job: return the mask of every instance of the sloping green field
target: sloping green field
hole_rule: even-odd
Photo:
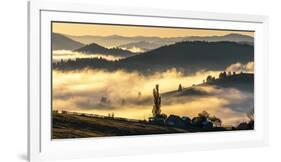
[[[151,124],[143,122],[132,121],[128,121],[108,118],[92,117],[83,116],[79,115],[66,114],[62,114],[54,113],[52,121],[52,139],[76,138],[97,137],[114,136],[137,135],[163,134],[172,133],[183,133],[188,132],[187,130]]]

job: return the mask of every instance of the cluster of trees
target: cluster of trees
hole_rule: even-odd
[[[229,76],[235,76],[236,74],[236,72],[229,72],[223,71],[225,72],[221,72],[219,75],[219,79],[223,79],[228,77]],[[210,75],[208,75],[206,79],[207,84],[208,83],[215,81],[216,79],[214,76]],[[203,84],[205,81],[205,80],[203,80]],[[243,72],[240,73],[243,74]]]
[[[222,120],[215,116],[211,116],[207,111],[202,111],[202,112],[198,114],[198,116],[193,118],[192,121],[192,125],[197,127],[204,128],[221,127],[222,125]]]
[[[208,75],[206,79],[206,82],[209,83],[215,80],[215,77],[214,77],[210,75]]]
[[[221,127],[222,121],[218,117],[214,116],[210,116],[210,114],[206,111],[204,111],[198,114],[198,116],[191,119],[188,117],[182,117],[182,118],[176,115],[170,115],[169,117],[165,114],[161,113],[161,97],[159,91],[159,85],[157,84],[153,90],[153,95],[154,103],[152,111],[153,117],[149,118],[150,122],[155,124],[168,125],[176,127],[186,127],[190,126],[202,128],[206,128]],[[182,91],[183,87],[180,83],[179,86],[178,91]]]
[[[71,60],[73,59],[63,60],[61,58],[61,60],[57,62],[53,62],[52,65],[53,68],[59,70],[77,70],[87,68],[92,68],[101,69],[105,68],[109,70],[114,70],[115,66],[114,61],[109,61],[101,57],[97,58],[78,58]]]
[[[168,116],[165,114],[161,114],[153,117],[149,119],[149,122],[153,124],[163,125],[175,127],[184,129],[197,128],[205,129],[220,128],[222,127],[222,120],[219,118],[215,116],[211,116],[207,111],[202,111],[202,112],[198,114],[198,116],[192,118],[192,119],[186,116],[181,117],[173,114]]]
[[[225,78],[228,76],[236,75],[236,72],[228,72],[228,73],[224,71],[223,73],[222,71],[219,75],[219,77],[220,79]],[[241,73],[243,73],[242,71]]]

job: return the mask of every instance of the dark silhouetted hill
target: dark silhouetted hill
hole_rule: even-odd
[[[237,74],[215,79],[210,82],[207,82],[189,87],[184,88],[180,91],[176,90],[167,92],[161,94],[161,96],[166,97],[172,97],[191,96],[210,96],[214,95],[213,92],[209,92],[204,90],[204,88],[200,88],[200,87],[209,86],[214,86],[218,88],[230,88],[237,89],[241,91],[245,91],[253,93],[254,89],[254,74],[250,73],[239,73],[241,74]]]
[[[207,83],[204,84],[207,85],[214,85],[218,87],[225,88],[234,88],[238,89],[242,91],[248,91],[253,92],[254,90],[254,74],[250,73],[239,73],[241,74],[231,75],[223,78],[219,78]]]
[[[118,61],[113,62],[100,59],[100,63],[98,59],[88,59],[88,61],[83,60],[83,62],[79,59],[76,63],[74,62],[71,64],[73,69],[86,67],[91,68],[98,68],[112,70],[121,69],[131,71],[133,70],[145,73],[157,72],[166,71],[167,69],[176,68],[185,72],[195,72],[201,70],[218,70],[223,71],[226,67],[230,65],[238,62],[243,63],[247,63],[254,60],[254,50],[253,46],[245,44],[241,44],[233,42],[203,42],[197,41],[195,42],[182,42],[171,45],[165,46],[159,48],[142,54],[136,55],[122,59]],[[98,48],[99,52],[108,52],[108,49],[105,49],[98,46],[94,45],[94,47]],[[65,69],[66,64],[62,63],[55,66],[59,69]],[[80,51],[87,52],[88,49],[92,49],[92,46],[86,46],[87,48],[78,49]]]
[[[182,133],[191,132],[188,130],[182,129],[165,126],[159,125],[155,125],[140,121],[139,122],[135,121],[123,120],[107,118],[95,117],[89,117],[80,115],[62,114],[54,113],[52,116],[52,139],[75,138],[100,137],[111,136],[119,136],[140,135],[163,134],[178,133]],[[197,131],[195,130],[191,129],[191,131]]]
[[[75,50],[76,51],[85,53],[98,54],[113,55],[115,56],[126,57],[135,55],[135,53],[133,53],[127,50],[124,50],[120,48],[106,48],[99,45],[95,43],[94,43],[87,45]]]
[[[172,45],[164,46],[154,50],[145,53],[140,55],[136,55],[119,61],[118,63],[121,67],[131,69],[146,71],[162,71],[171,68],[175,68],[182,69],[188,72],[192,72],[200,70],[222,70],[231,64],[238,62],[242,63],[246,63],[254,60],[254,50],[253,46],[249,45],[232,42],[205,42],[197,41],[195,42],[180,42]]]

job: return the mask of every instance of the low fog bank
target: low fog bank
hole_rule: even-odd
[[[85,53],[79,52],[68,50],[54,50],[53,53],[53,62],[57,62],[63,60],[65,61],[71,59],[71,60],[75,60],[77,58],[102,58],[108,61],[115,61],[125,58],[123,57],[117,56],[106,54],[97,54]]]
[[[201,71],[191,75],[185,74],[173,68],[161,73],[155,73],[148,76],[143,75],[137,72],[127,72],[120,70],[112,72],[97,70],[68,71],[66,72],[53,70],[53,109],[60,110],[74,111],[91,113],[103,115],[114,112],[115,116],[128,118],[141,119],[146,119],[153,114],[151,112],[153,103],[152,98],[152,90],[156,84],[160,84],[160,93],[177,90],[180,83],[184,88],[199,84],[209,75],[217,77],[221,71]],[[235,125],[242,121],[247,121],[246,113],[253,108],[253,92],[243,91],[233,88],[224,88],[212,86],[199,86],[195,87],[203,94],[190,94],[179,96],[168,97],[163,95],[162,112],[168,115],[171,114],[193,117],[197,115],[201,111],[205,110],[222,119],[224,125]]]

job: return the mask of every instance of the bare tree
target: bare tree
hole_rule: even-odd
[[[250,121],[254,121],[254,108],[252,109],[247,113],[247,117],[248,117]]]
[[[253,108],[247,113],[247,117],[249,118],[248,126],[250,129],[254,129],[254,124],[255,126],[254,122],[255,124],[254,119],[254,108]]]

